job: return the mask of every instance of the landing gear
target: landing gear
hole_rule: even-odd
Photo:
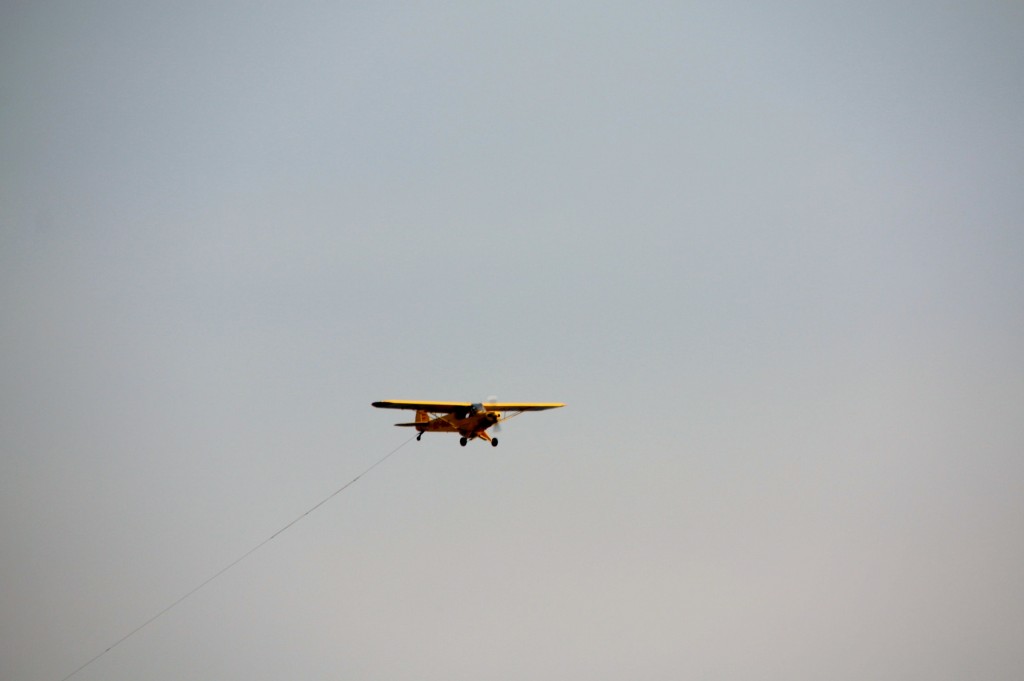
[[[497,447],[498,445],[498,440],[497,438],[493,438],[492,437],[491,442],[492,447]]]
[[[419,441],[421,440],[423,433],[423,431],[422,431],[416,436],[416,440]]]
[[[464,447],[467,445],[468,439],[465,437],[461,437],[460,440],[460,445]]]

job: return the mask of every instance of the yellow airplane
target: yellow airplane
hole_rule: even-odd
[[[420,440],[425,432],[456,432],[461,435],[460,445],[465,447],[469,440],[478,438],[490,442],[492,446],[498,446],[498,439],[485,432],[491,427],[527,411],[538,411],[562,407],[564,403],[504,403],[494,402],[480,403],[391,400],[374,402],[372,406],[380,408],[416,410],[415,422],[394,424],[401,427],[414,427],[419,432],[416,439]]]

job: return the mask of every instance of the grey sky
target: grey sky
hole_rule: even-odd
[[[7,2],[0,15],[0,678],[58,680],[379,459],[409,436],[368,403],[384,398],[564,400],[569,407],[511,421],[497,450],[428,435],[80,674],[76,679],[822,679],[1018,679],[1024,666],[1024,230],[1024,7],[1009,2],[809,3],[351,3],[63,2]]]

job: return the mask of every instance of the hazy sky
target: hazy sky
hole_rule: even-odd
[[[36,0],[4,3],[0,25],[0,679],[58,681],[404,442],[403,415],[370,408],[379,398],[566,401],[568,407],[510,421],[497,449],[440,435],[424,437],[75,677],[78,681],[344,679],[360,680],[829,679],[1020,679],[1024,660],[1024,6],[1018,2],[700,3],[81,2]]]

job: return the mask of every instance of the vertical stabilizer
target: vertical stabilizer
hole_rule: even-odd
[[[416,423],[426,423],[430,421],[430,418],[427,411],[421,410],[417,410],[415,419]]]

